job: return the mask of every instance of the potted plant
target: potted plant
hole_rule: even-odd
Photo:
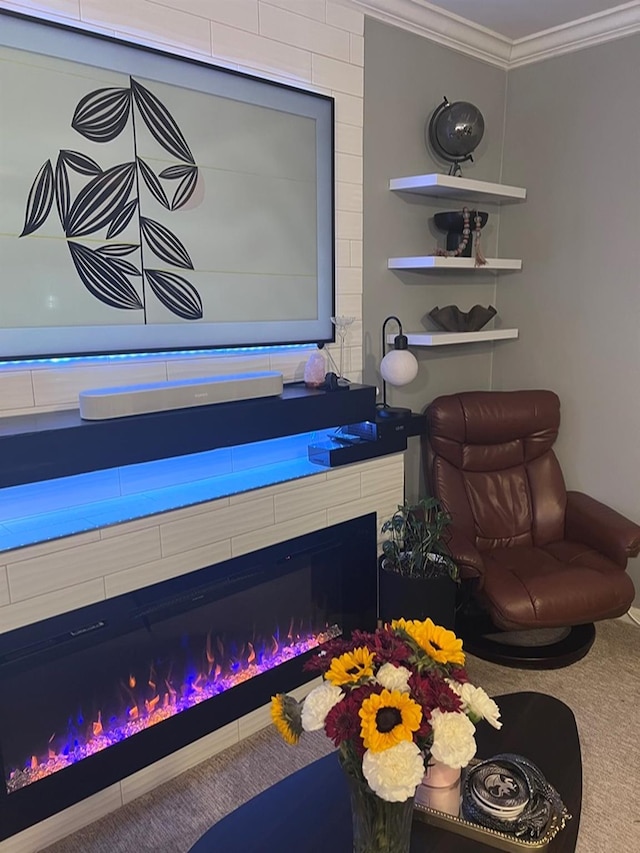
[[[458,570],[447,545],[451,518],[436,498],[428,497],[417,502],[400,505],[394,514],[382,524],[381,532],[387,536],[383,543],[379,566],[379,616],[384,621],[403,617],[423,620],[429,616],[435,623],[453,629]]]

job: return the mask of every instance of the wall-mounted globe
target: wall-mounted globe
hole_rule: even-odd
[[[482,139],[484,132],[484,119],[479,109],[474,105],[465,101],[449,102],[445,96],[429,119],[426,129],[426,140],[437,156],[452,164],[449,171],[450,176],[460,172],[460,163],[473,160],[472,154]]]

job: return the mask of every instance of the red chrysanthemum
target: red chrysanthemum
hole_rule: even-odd
[[[357,638],[359,643],[367,647],[375,653],[376,660],[380,665],[387,662],[397,665],[403,665],[410,668],[409,659],[412,653],[411,648],[392,631],[385,629],[379,629],[373,634],[355,631],[352,637]]]
[[[325,732],[338,748],[345,740],[351,744],[360,759],[364,754],[365,750],[361,735],[361,721],[359,715],[359,711],[363,701],[373,693],[380,693],[383,689],[381,685],[365,684],[351,691],[329,711],[325,720]]]
[[[459,696],[442,679],[435,677],[428,673],[426,677],[430,682],[433,696],[437,707],[443,712],[457,712],[462,710],[462,702]]]
[[[469,678],[466,669],[461,667],[457,668],[453,667],[450,672],[450,678],[455,681],[459,683],[469,683]]]
[[[303,664],[303,670],[319,673],[325,673],[329,668],[333,659],[353,650],[358,645],[351,640],[345,640],[341,638],[336,638],[325,643],[317,654],[315,654]]]

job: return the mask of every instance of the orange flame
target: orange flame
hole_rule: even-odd
[[[134,675],[130,674],[128,683],[130,688],[133,689],[136,687],[136,679]]]
[[[255,650],[252,644],[249,641],[248,645],[249,649],[249,653],[247,659],[247,663],[250,664],[254,662],[256,658]]]
[[[93,735],[96,736],[100,735],[102,733],[103,729],[101,718],[101,711],[98,712],[97,720],[93,722],[92,727]]]
[[[130,708],[129,708],[127,712],[130,719],[137,719],[139,714],[139,711],[137,705],[135,705]]]

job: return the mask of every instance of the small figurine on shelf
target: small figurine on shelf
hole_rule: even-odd
[[[304,372],[304,380],[305,386],[313,388],[318,388],[324,385],[327,368],[327,363],[323,348],[325,344],[318,344],[317,348],[309,357],[305,365]]]

